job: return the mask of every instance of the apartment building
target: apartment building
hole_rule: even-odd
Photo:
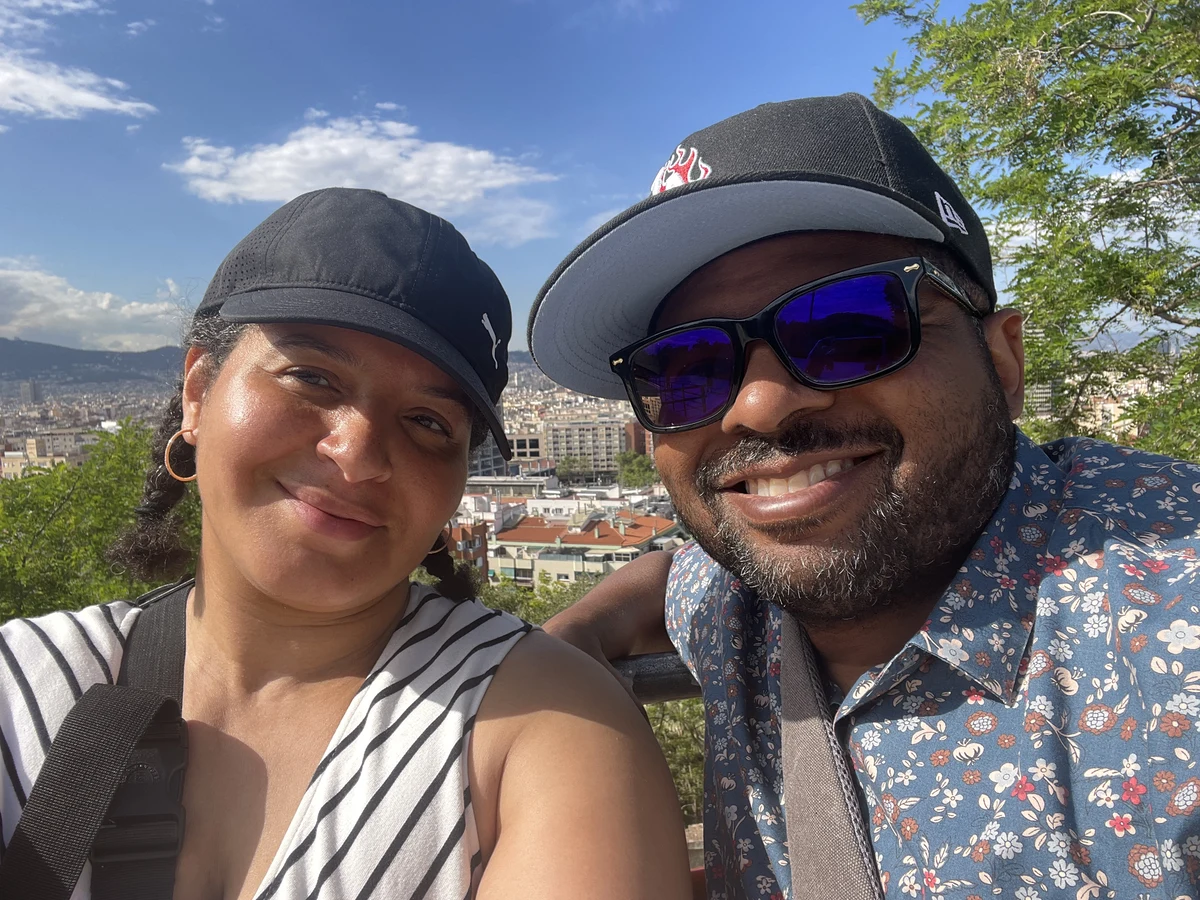
[[[452,525],[448,545],[451,556],[458,562],[465,562],[480,570],[487,566],[488,548],[487,534],[488,528],[487,523],[469,524]]]
[[[617,417],[603,416],[589,419],[553,420],[543,424],[546,448],[550,457],[560,462],[569,457],[582,460],[585,467],[589,467],[594,474],[606,473],[615,474],[617,470],[617,456],[626,450],[626,419]]]

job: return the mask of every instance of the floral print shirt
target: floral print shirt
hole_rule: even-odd
[[[829,687],[836,726],[851,759],[886,896],[902,898],[1171,898],[1200,896],[1200,466],[1086,439],[1066,439],[1039,448],[1020,433],[1010,489],[926,624],[892,660],[863,674],[845,698]],[[701,685],[706,708],[705,859],[710,900],[788,897],[790,890],[780,754],[780,610],[722,569],[697,546],[689,545],[676,555],[668,588],[667,625],[673,641]],[[819,829],[822,811],[811,808],[804,816]]]

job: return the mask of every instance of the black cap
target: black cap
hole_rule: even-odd
[[[373,334],[398,343],[432,361],[455,379],[484,416],[505,459],[512,457],[497,405],[508,378],[507,348],[511,333],[511,309],[506,293],[491,269],[475,255],[463,237],[447,220],[375,191],[331,187],[299,196],[272,214],[240,242],[222,262],[195,314],[218,313],[227,320],[246,323],[299,322],[336,326]]]
[[[936,163],[907,127],[857,93],[761,105],[697,132],[679,144],[653,181],[650,197],[612,219],[579,245],[551,276],[535,300],[529,322],[528,341],[533,358],[547,375],[568,388],[604,397],[625,397],[621,382],[608,366],[610,355],[647,335],[653,312],[667,294],[693,271],[733,249],[769,236],[796,231],[838,230],[902,236],[944,243],[996,303],[990,252],[982,224],[952,179]]]

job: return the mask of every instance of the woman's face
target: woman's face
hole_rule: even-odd
[[[196,446],[198,482],[203,506],[202,561],[207,571],[232,569],[258,591],[294,608],[312,611],[349,611],[375,601],[405,579],[418,566],[459,504],[466,479],[471,426],[471,403],[450,376],[418,354],[382,338],[331,326],[278,324],[248,328],[219,371],[214,373],[203,352],[193,347],[185,363],[184,437]]]

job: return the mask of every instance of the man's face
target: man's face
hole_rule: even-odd
[[[705,549],[728,570],[803,621],[813,623],[861,616],[874,608],[942,592],[1006,490],[1015,450],[1010,408],[1021,401],[1001,385],[988,350],[967,313],[925,279],[920,286],[921,347],[913,361],[900,371],[863,385],[830,392],[810,390],[792,378],[765,342],[748,346],[745,375],[736,402],[720,421],[699,429],[656,437],[655,462],[686,524]],[[845,233],[803,233],[774,237],[730,252],[690,275],[666,300],[655,325],[660,329],[704,317],[748,317],[788,290],[827,275],[871,263],[916,255],[912,242],[894,237]],[[1019,360],[1019,321],[1004,327],[1017,355]]]

